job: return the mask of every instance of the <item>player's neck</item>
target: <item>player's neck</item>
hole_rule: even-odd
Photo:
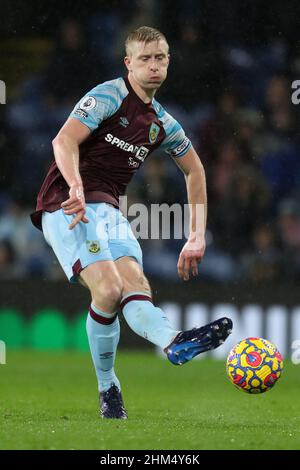
[[[130,73],[128,75],[128,79],[131,86],[134,91],[143,102],[147,104],[152,102],[152,100],[156,92],[156,89],[154,89],[146,90],[141,87]]]

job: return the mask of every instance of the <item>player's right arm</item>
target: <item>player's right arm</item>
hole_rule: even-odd
[[[77,214],[68,228],[72,229],[80,221],[87,223],[88,221],[85,215],[85,209],[84,190],[79,170],[79,145],[94,131],[95,131],[104,120],[110,118],[119,108],[128,91],[123,79],[120,78],[98,85],[85,95],[75,106],[68,119],[53,141],[53,146],[56,162],[60,171],[70,188],[69,194],[69,198],[61,204],[65,214],[70,215]]]
[[[85,223],[89,222],[85,215],[85,208],[84,191],[79,169],[79,145],[90,135],[91,131],[87,126],[83,124],[78,120],[73,118],[69,118],[59,132],[52,142],[56,163],[62,175],[70,188],[69,193],[69,198],[60,205],[66,215],[71,215],[76,214],[69,227],[69,229],[73,229],[80,220]]]

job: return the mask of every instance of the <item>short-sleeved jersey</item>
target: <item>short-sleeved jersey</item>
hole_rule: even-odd
[[[82,180],[86,202],[106,202],[118,207],[119,203],[119,198],[125,194],[126,188],[133,175],[149,155],[155,150],[160,148],[174,157],[181,157],[187,152],[191,145],[180,124],[154,99],[149,103],[144,103],[133,90],[127,78],[119,78],[96,86],[81,99],[70,114],[71,118],[77,119],[91,130],[91,134],[79,147],[79,169]],[[43,211],[52,212],[60,208],[61,203],[68,198],[69,187],[59,170],[54,160],[48,172],[38,195],[36,211],[31,215],[32,223],[41,229],[41,215]]]

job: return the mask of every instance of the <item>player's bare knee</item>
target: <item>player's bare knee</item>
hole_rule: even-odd
[[[111,279],[103,280],[97,284],[94,288],[92,292],[92,296],[95,303],[99,305],[103,305],[103,302],[113,305],[117,308],[121,299],[123,287],[122,281],[120,277],[116,276]]]
[[[114,285],[110,284],[105,285],[103,290],[105,296],[113,301],[114,301],[118,306],[121,299],[122,293],[122,284],[118,284],[120,283]]]
[[[135,277],[127,279],[124,279],[123,283],[122,296],[124,296],[130,293],[131,292],[137,291],[142,292],[149,295],[150,296],[152,295],[151,290],[151,288],[147,279],[143,273],[141,272]]]
[[[138,283],[139,290],[148,294],[151,296],[151,288],[147,278],[146,277],[142,271],[141,271],[139,276],[137,280],[137,285]]]
[[[142,284],[142,288],[143,292],[147,293],[150,297],[152,295],[151,288],[148,280],[144,274],[143,274],[141,282]]]

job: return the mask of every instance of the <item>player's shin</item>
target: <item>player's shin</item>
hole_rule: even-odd
[[[153,305],[151,297],[143,292],[134,292],[124,296],[120,304],[124,317],[130,327],[134,332],[148,340],[154,344],[164,349],[172,342],[179,332],[173,328],[165,314],[161,309]]]
[[[98,381],[98,388],[100,392],[107,391],[113,383],[120,389],[120,384],[114,370],[114,363],[120,335],[120,327],[117,315],[108,314],[99,310],[95,306],[91,305],[87,319],[86,326],[90,349]]]

